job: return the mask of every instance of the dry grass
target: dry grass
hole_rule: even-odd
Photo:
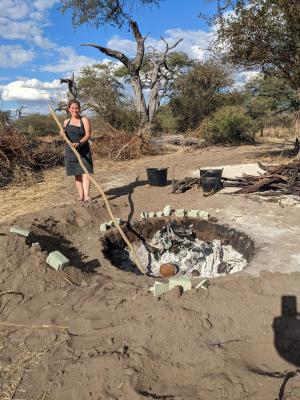
[[[293,138],[295,134],[295,130],[290,128],[287,128],[282,126],[279,126],[275,127],[269,127],[264,129],[262,138],[281,138],[279,139],[286,138]],[[261,137],[259,132],[258,134],[257,132],[256,137]]]
[[[38,212],[43,209],[50,208],[55,205],[66,204],[70,204],[74,202],[75,191],[73,178],[65,178],[65,172],[63,167],[58,167],[43,172],[43,180],[39,182],[28,183],[21,185],[12,184],[0,189],[0,224],[10,221],[21,215]],[[124,171],[128,168],[132,168],[161,156],[154,156],[146,155],[138,159],[133,159],[125,161],[116,161],[105,159],[99,159],[95,161],[94,168],[96,172],[95,177],[96,181],[102,184],[106,191],[106,185],[103,181],[102,174],[109,170],[113,176],[114,172]],[[178,146],[171,146],[167,151],[166,157],[177,152],[191,152],[191,149]],[[91,189],[91,197],[99,195],[92,184]]]
[[[32,352],[26,349],[26,350],[20,352],[10,364],[6,365],[0,365],[0,400],[12,400],[15,394],[22,379],[24,372],[30,370],[34,365],[38,364],[40,357],[45,354],[45,351],[37,352]],[[24,344],[21,346],[20,347],[24,346]]]

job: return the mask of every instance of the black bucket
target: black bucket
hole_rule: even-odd
[[[203,192],[206,193],[215,192],[222,188],[221,178],[219,177],[206,177],[206,176],[202,178],[202,184]]]
[[[148,183],[152,186],[166,186],[167,184],[167,172],[168,168],[147,168],[146,171],[147,171]]]
[[[200,179],[205,178],[203,177],[212,178],[221,178],[222,176],[223,168],[221,169],[201,169],[200,167]]]

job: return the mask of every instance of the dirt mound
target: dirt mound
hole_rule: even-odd
[[[90,213],[86,207],[77,208],[77,212],[75,211],[76,207],[68,206],[70,207],[57,207],[49,211],[49,216],[45,213],[41,216],[28,215],[24,218],[19,218],[12,222],[12,224],[21,226],[30,230],[30,236],[26,238],[10,233],[8,225],[1,225],[0,244],[1,248],[0,255],[2,261],[0,265],[0,271],[2,283],[2,288],[6,288],[10,290],[22,291],[23,295],[33,295],[54,288],[64,288],[68,284],[80,285],[82,281],[89,279],[91,273],[95,268],[95,264],[89,260],[73,242],[78,230],[81,230],[79,238],[84,237],[87,225],[90,229],[93,224],[96,230],[96,225],[94,221],[96,217],[92,207]],[[46,261],[48,254],[54,250],[58,250],[71,260],[71,264],[69,268],[60,271],[56,271],[46,265]],[[34,243],[40,243],[38,248],[31,245]]]
[[[241,399],[290,399],[297,386],[296,378],[286,380],[289,372],[297,368],[279,355],[275,345],[274,320],[281,318],[281,302],[284,295],[300,296],[300,273],[282,274],[263,273],[260,277],[251,277],[242,273],[212,280],[208,290],[199,289],[173,296],[154,298],[148,290],[154,279],[118,270],[102,257],[99,250],[99,224],[106,215],[104,209],[97,204],[57,207],[39,214],[18,218],[15,223],[31,230],[29,241],[8,233],[8,226],[0,226],[1,283],[0,304],[1,319],[0,330],[0,399],[16,398],[129,400],[140,399]],[[56,272],[45,264],[46,253],[57,248],[70,258],[71,266],[64,271]],[[39,241],[42,251],[31,250],[30,241]]]

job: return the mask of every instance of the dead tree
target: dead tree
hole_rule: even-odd
[[[16,109],[15,113],[17,118],[20,119],[21,119],[23,112],[21,111],[25,108],[28,108],[25,106],[21,106],[20,108]]]
[[[82,44],[82,46],[90,46],[96,48],[101,52],[121,62],[128,72],[130,82],[134,92],[135,107],[140,117],[140,122],[141,126],[150,125],[159,107],[161,100],[166,94],[168,87],[168,82],[172,79],[175,72],[168,68],[167,61],[167,56],[170,50],[176,47],[182,39],[178,40],[175,44],[171,46],[163,39],[166,46],[164,52],[160,53],[154,49],[149,55],[149,61],[152,66],[149,73],[144,74],[140,71],[145,59],[145,42],[146,38],[141,35],[137,22],[131,19],[130,27],[136,42],[137,48],[135,57],[131,59],[121,52],[113,49],[108,48],[91,43]],[[147,104],[143,89],[149,88],[148,104]]]
[[[60,101],[55,100],[52,102],[56,103],[55,111],[64,111],[68,116],[68,105],[67,103],[71,100],[77,100],[78,96],[78,92],[77,85],[75,79],[74,73],[73,72],[72,78],[61,78],[60,80],[60,84],[67,84],[68,86],[67,101],[64,99],[58,100]]]
[[[64,78],[60,79],[60,84],[66,83],[68,86],[68,99],[71,100],[77,100],[78,92],[74,74],[73,72],[72,78]]]

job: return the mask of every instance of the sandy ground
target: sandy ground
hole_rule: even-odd
[[[252,198],[219,193],[206,199],[197,189],[179,195],[171,194],[171,187],[158,188],[147,186],[145,167],[169,166],[169,177],[183,178],[200,167],[254,162],[258,160],[275,161],[276,149],[266,146],[187,151],[115,165],[99,165],[96,179],[104,184],[116,216],[129,220],[136,219],[143,210],[160,210],[166,203],[178,208],[198,208],[209,210],[218,220],[248,234],[255,241],[256,253],[244,272],[211,280],[209,290],[195,290],[179,295],[176,291],[155,299],[148,291],[154,279],[121,271],[112,266],[101,254],[99,224],[109,218],[96,192],[91,191],[95,201],[89,204],[75,203],[73,181],[64,177],[62,168],[48,173],[45,182],[33,187],[8,189],[1,192],[0,261],[0,399],[82,399],[125,400],[146,399],[258,399],[300,399],[300,376],[295,372],[300,366],[300,315],[282,316],[282,305],[296,303],[300,292],[300,221],[299,208],[290,207],[282,208],[278,204],[258,201]],[[46,266],[47,252],[58,249],[71,259],[71,266],[65,270],[57,272]],[[41,243],[42,250],[32,250],[24,239],[7,233],[12,222],[32,231],[32,240]],[[289,337],[282,351],[281,341],[287,332]]]

